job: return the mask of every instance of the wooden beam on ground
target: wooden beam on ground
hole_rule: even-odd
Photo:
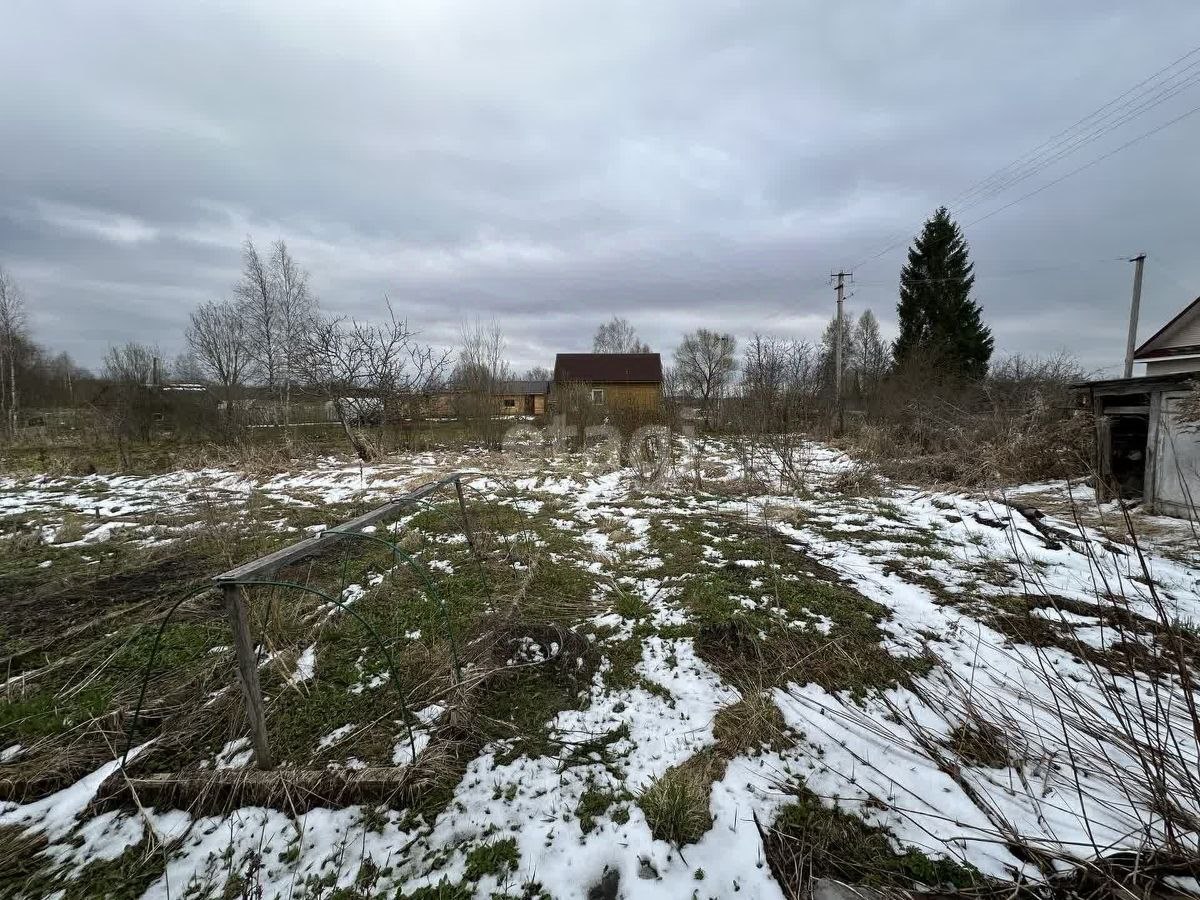
[[[276,769],[271,771],[251,770],[205,770],[182,773],[166,773],[137,776],[118,771],[101,785],[90,811],[94,813],[138,805],[167,809],[186,809],[193,815],[220,815],[245,806],[263,806],[297,814],[319,807],[335,808],[357,804],[387,804],[399,807],[417,802],[430,790],[442,784],[447,775],[444,767],[419,763],[414,766],[327,770]]]

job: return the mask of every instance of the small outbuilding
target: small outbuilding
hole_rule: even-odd
[[[1200,427],[1186,414],[1186,406],[1200,380],[1200,298],[1196,299],[1134,351],[1134,361],[1146,364],[1145,376],[1088,382],[1081,386],[1087,393],[1095,418],[1098,473],[1097,489],[1101,498],[1141,499],[1148,512],[1184,518],[1200,518]]]
[[[498,383],[493,392],[500,415],[540,416],[545,414],[550,384],[544,380],[515,380]]]

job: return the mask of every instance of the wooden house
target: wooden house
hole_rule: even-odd
[[[496,401],[498,414],[508,416],[520,415],[531,416],[540,416],[546,413],[547,402],[549,391],[549,382],[542,380],[516,380],[498,383],[492,392]]]
[[[1083,385],[1095,417],[1098,478],[1097,490],[1102,500],[1117,496],[1127,499],[1141,498],[1147,512],[1192,519],[1200,517],[1200,429],[1184,417],[1181,403],[1195,391],[1194,383],[1200,381],[1200,298],[1196,299],[1134,351],[1134,361],[1146,364],[1145,376],[1097,381]]]
[[[613,354],[583,353],[561,353],[556,355],[553,382],[556,406],[563,407],[567,392],[583,393],[584,399],[599,410],[658,410],[662,401],[662,365],[659,353]]]

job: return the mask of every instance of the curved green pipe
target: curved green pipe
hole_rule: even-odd
[[[332,529],[328,529],[321,534],[333,534],[343,538],[352,538],[377,543],[390,548],[393,552],[394,563],[398,564],[401,557],[424,584],[428,592],[441,610],[450,646],[456,674],[456,681],[461,683],[461,665],[457,641],[446,604],[429,575],[427,569],[417,563],[412,556],[400,548],[397,543],[369,534]]]
[[[414,761],[416,757],[415,739],[410,721],[411,715],[397,676],[393,657],[390,650],[372,625],[348,604],[317,588],[292,582],[269,580],[248,580],[250,581],[224,582],[228,584],[236,584],[243,587],[260,586],[269,586],[290,588],[313,594],[337,606],[358,620],[374,639],[383,652],[388,663],[390,675],[400,701],[401,709],[405,716],[405,725],[408,733]]]
[[[186,593],[177,601],[173,604],[164,617],[154,638],[132,718],[127,733],[126,747],[121,759],[121,770],[125,767],[132,744],[133,738],[144,701],[149,678],[161,639],[163,633],[172,616],[183,603],[195,596],[206,591],[215,589],[212,584],[203,584]]]

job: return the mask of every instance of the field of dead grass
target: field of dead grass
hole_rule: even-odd
[[[1095,882],[1188,891],[1200,798],[1193,773],[1200,741],[1191,704],[1200,586],[1186,527],[1159,520],[1133,521],[1082,500],[1054,507],[1045,487],[994,497],[903,488],[880,479],[842,453],[812,444],[786,484],[745,470],[736,449],[712,440],[660,484],[582,453],[555,458],[428,452],[364,468],[333,457],[299,470],[190,469],[163,476],[14,477],[0,480],[0,650],[7,668],[0,728],[0,892],[7,896],[234,897],[794,897],[823,877],[889,889],[1046,894]],[[452,497],[439,497],[378,528],[413,564],[377,542],[347,542],[280,575],[311,590],[256,586],[249,602],[276,771],[256,771],[219,598],[201,590],[179,608],[148,666],[155,632],[169,606],[216,572],[354,516],[402,490],[449,471],[481,470],[467,490],[474,553]]]

